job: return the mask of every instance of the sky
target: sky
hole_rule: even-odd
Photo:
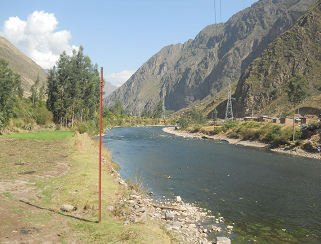
[[[0,15],[0,35],[4,37],[30,58],[43,68],[48,69],[53,67],[58,59],[60,54],[64,51],[71,55],[72,49],[77,49],[81,44],[84,48],[84,54],[89,56],[93,63],[103,68],[104,79],[119,87],[142,65],[151,57],[167,45],[182,43],[194,38],[203,28],[214,23],[225,22],[236,13],[252,5],[256,0],[57,0],[53,1],[47,0],[11,0],[1,2]]]

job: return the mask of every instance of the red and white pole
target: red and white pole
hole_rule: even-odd
[[[99,135],[99,221],[98,221],[100,224],[101,220],[101,167],[102,149],[102,110],[103,112],[102,108],[103,102],[102,104],[103,88],[104,83],[103,78],[103,67],[101,67],[101,75],[100,92],[100,118]]]

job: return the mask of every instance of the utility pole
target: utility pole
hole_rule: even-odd
[[[100,92],[100,119],[99,136],[99,219],[98,223],[102,222],[101,221],[101,166],[102,148],[102,110],[102,105],[103,87],[104,83],[103,78],[103,67],[101,67],[101,75]]]
[[[225,120],[226,121],[231,118],[233,122],[233,114],[232,103],[232,99],[235,99],[231,97],[231,83],[229,84],[228,97],[226,109]]]

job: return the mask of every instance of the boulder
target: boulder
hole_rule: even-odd
[[[71,212],[77,210],[77,207],[73,206],[69,204],[63,204],[60,209],[61,211],[66,212]]]
[[[216,244],[231,244],[231,240],[229,238],[225,237],[217,237],[216,240]]]

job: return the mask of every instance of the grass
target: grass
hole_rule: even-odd
[[[50,140],[61,140],[68,139],[72,138],[73,132],[69,131],[39,131],[41,132],[29,133],[20,133],[9,135],[4,135],[3,137],[9,138],[20,139],[31,139]]]
[[[4,193],[0,195],[6,202],[11,203],[17,207],[11,209],[9,203],[7,210],[14,221],[16,214],[21,214],[20,221],[36,224],[43,223],[49,231],[59,233],[61,241],[67,243],[73,242],[88,243],[171,243],[172,239],[162,228],[161,224],[152,222],[124,225],[123,220],[106,209],[107,206],[115,206],[119,199],[125,196],[126,190],[116,183],[111,173],[111,166],[118,168],[111,162],[111,156],[107,149],[103,147],[102,188],[102,214],[101,223],[97,224],[98,216],[98,142],[92,139],[86,134],[77,134],[73,136],[71,132],[61,131],[49,131],[0,137],[0,178],[13,182],[17,180],[26,181],[26,185],[32,184],[39,199],[31,194],[28,201],[32,206],[21,203],[14,193]],[[63,213],[59,210],[62,204],[70,204],[78,207],[78,211],[73,213]],[[67,166],[57,174],[53,173],[60,164]],[[20,209],[25,209],[22,213]]]

